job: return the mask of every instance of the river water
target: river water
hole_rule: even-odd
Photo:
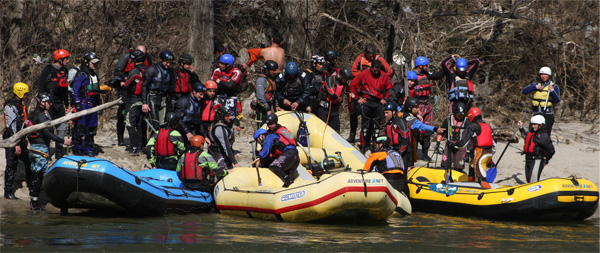
[[[599,252],[599,227],[600,220],[598,212],[585,221],[541,223],[492,221],[478,218],[455,217],[417,212],[405,217],[393,216],[384,222],[350,221],[337,220],[332,222],[310,223],[289,223],[260,220],[214,213],[181,215],[177,214],[168,214],[162,217],[143,218],[135,217],[121,217],[89,212],[61,216],[58,212],[47,211],[39,213],[6,211],[1,214],[0,243],[2,252],[15,251],[182,251],[357,251],[365,252],[400,251],[577,251]]]

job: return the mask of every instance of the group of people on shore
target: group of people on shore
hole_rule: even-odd
[[[432,133],[438,132],[436,153],[443,137],[447,137],[442,165],[459,171],[470,162],[470,179],[486,182],[485,165],[490,163],[495,147],[491,126],[483,121],[481,111],[473,106],[475,95],[472,80],[479,64],[477,59],[469,61],[455,54],[442,60],[440,72],[429,73],[429,59],[420,55],[414,61],[414,69],[405,73],[401,82],[392,83],[395,72],[377,52],[376,46],[369,43],[349,68],[338,68],[338,51],[328,50],[322,55],[314,55],[308,68],[303,69],[295,62],[284,62],[285,50],[280,46],[284,38],[278,34],[271,37],[271,47],[249,49],[250,62],[235,65],[235,56],[217,49],[212,79],[202,82],[194,71],[194,57],[183,53],[176,63],[174,54],[168,50],[160,52],[158,61],[154,61],[143,45],[130,49],[119,58],[108,85],[102,85],[96,72],[100,58],[93,52],[86,53],[77,67],[67,69],[71,55],[64,49],[56,50],[53,55],[54,62],[42,70],[37,87],[37,105],[29,113],[25,105],[30,86],[20,81],[13,86],[14,96],[5,103],[4,112],[6,128],[2,138],[7,139],[23,128],[64,116],[70,111],[88,110],[101,104],[101,93],[116,89],[123,102],[117,110],[117,139],[119,146],[125,146],[124,133],[128,131],[130,143],[127,149],[132,155],[146,154],[152,167],[177,170],[184,183],[190,188],[209,189],[214,181],[227,175],[229,169],[240,166],[233,151],[234,131],[239,125],[242,107],[237,96],[247,87],[248,77],[246,68],[263,59],[262,71],[255,81],[255,98],[250,105],[256,112],[257,128],[266,123],[269,130],[258,130],[253,137],[261,146],[253,163],[269,168],[280,177],[286,186],[293,182],[299,159],[293,134],[277,123],[276,111],[293,110],[314,113],[336,131],[340,133],[340,108],[346,97],[350,116],[350,135],[347,140],[354,144],[360,115],[361,121],[359,148],[362,153],[372,152],[365,170],[379,171],[400,170],[404,176],[417,159],[417,142],[422,146],[422,159],[431,160],[428,154]],[[14,147],[6,149],[6,161],[4,198],[15,199],[13,182],[18,160],[22,160],[27,166],[27,184],[30,191],[32,210],[41,210],[38,200],[42,178],[49,165],[51,140],[56,143],[54,156],[57,160],[64,155],[63,145],[72,145],[73,154],[94,156],[94,138],[98,124],[98,111],[56,127],[55,132],[48,128],[31,133]],[[540,81],[523,88],[523,94],[534,93],[532,106],[536,115],[531,119],[529,131],[521,130],[526,141],[527,181],[536,180],[554,152],[549,136],[554,120],[552,107],[560,101],[559,89],[551,80],[551,70],[544,66],[539,72]],[[434,81],[445,77],[449,87],[450,115],[439,128],[434,126],[431,97]],[[396,162],[385,162],[388,157],[394,157]]]

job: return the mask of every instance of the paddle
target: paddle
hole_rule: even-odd
[[[453,162],[453,150],[450,149],[451,142],[449,139],[447,142],[447,146],[446,148],[448,152],[448,156],[446,162],[446,184],[449,184],[451,179],[451,174]]]
[[[249,143],[251,144],[252,148],[253,160],[256,160],[256,145],[255,140],[251,140]],[[261,178],[260,176],[259,167],[258,163],[255,164],[256,168],[258,180],[259,186],[262,186]]]
[[[497,167],[499,163],[507,149],[510,144],[510,142],[509,141],[514,138],[515,135],[519,129],[518,125],[517,127],[511,136],[511,137],[507,143],[507,144],[503,150],[498,160],[495,164],[495,167]],[[525,119],[527,112],[525,109],[524,112],[523,116],[521,120],[522,122]]]

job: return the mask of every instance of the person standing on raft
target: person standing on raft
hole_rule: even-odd
[[[526,155],[525,169],[527,182],[530,183],[539,181],[544,166],[548,164],[549,161],[555,153],[555,150],[549,135],[545,130],[545,118],[541,115],[534,115],[530,121],[530,128],[528,132],[523,128],[523,124],[520,120],[517,124],[522,136],[525,140],[524,151]]]

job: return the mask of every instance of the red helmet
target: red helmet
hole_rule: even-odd
[[[204,83],[206,84],[204,84],[206,89],[217,89],[217,84],[216,82],[212,80],[209,80]]]
[[[63,58],[69,57],[70,55],[67,50],[61,49],[59,49],[55,51],[53,55],[54,59],[54,61],[57,61]]]
[[[479,108],[473,107],[468,111],[467,116],[469,120],[470,121],[472,122],[476,116],[481,116],[481,112]]]
[[[199,135],[195,135],[197,136],[193,136],[190,141],[190,144],[195,147],[202,147],[205,141],[205,138]]]

